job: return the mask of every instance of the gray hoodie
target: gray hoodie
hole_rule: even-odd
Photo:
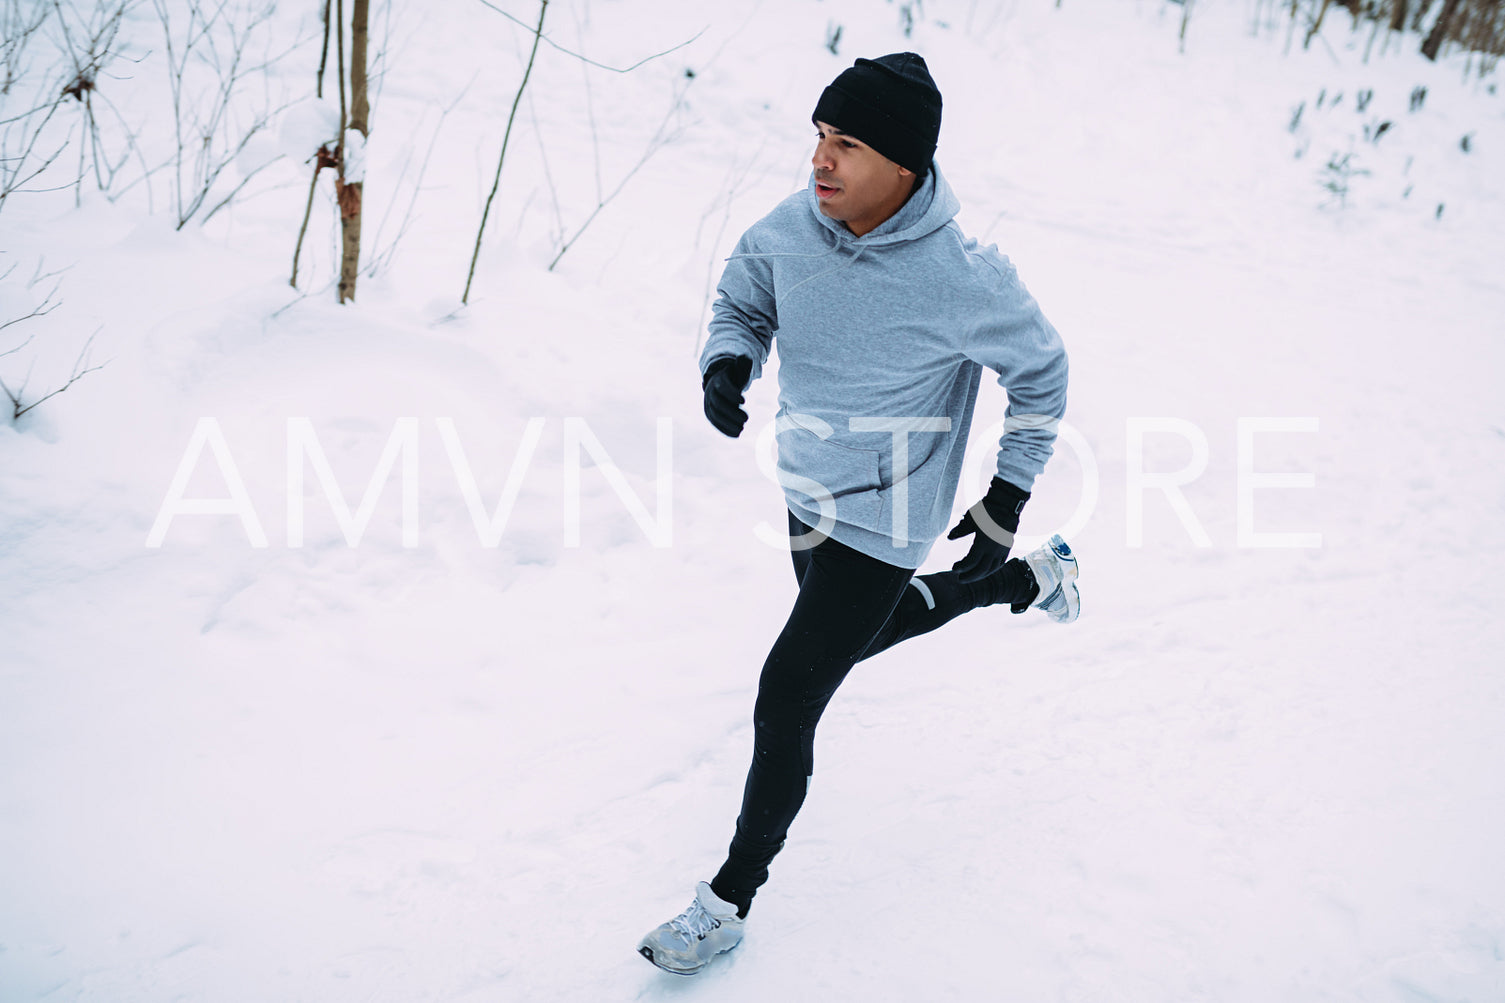
[[[917,569],[948,524],[983,367],[994,370],[1010,401],[997,459],[997,475],[1027,492],[1049,457],[1066,401],[1068,362],[1062,342],[1003,254],[964,236],[953,218],[960,205],[938,168],[934,167],[898,213],[861,238],[820,212],[813,184],[786,199],[742,236],[722,275],[700,371],[719,357],[740,356],[753,360],[751,379],[757,379],[777,337],[780,393],[776,425],[780,480],[790,509],[820,532],[891,565]]]

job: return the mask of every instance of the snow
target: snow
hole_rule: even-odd
[[[315,147],[339,128],[311,97],[270,127],[283,158],[210,222],[177,229],[165,201],[64,191],[13,196],[3,207],[7,310],[31,309],[46,288],[24,288],[38,261],[62,272],[59,309],[20,328],[36,339],[0,364],[0,379],[61,384],[91,331],[99,370],[0,431],[0,1000],[367,1000],[860,999],[1450,1001],[1505,999],[1505,751],[1501,597],[1505,476],[1502,104],[1454,55],[1429,65],[1410,40],[1369,57],[1338,11],[1306,52],[1279,27],[1252,34],[1250,4],[1198,4],[1181,54],[1178,5],[932,1],[909,39],[894,7],[855,0],[550,4],[550,38],[619,68],[706,31],[688,46],[625,76],[591,69],[544,45],[514,128],[468,308],[458,302],[529,37],[487,7],[396,5],[371,19],[392,40],[373,100],[364,274],[354,306],[334,304],[339,218],[325,177],[294,292],[286,283]],[[731,442],[704,423],[695,366],[710,279],[741,230],[806,179],[814,97],[854,56],[921,50],[946,96],[940,159],[963,202],[964,228],[1008,253],[1073,353],[1067,432],[1024,517],[1021,547],[1075,519],[1084,613],[1074,626],[984,609],[859,666],[822,721],[813,789],[738,949],[692,983],[656,972],[631,952],[637,936],[680,910],[722,859],[746,771],[757,670],[794,597],[788,558],[756,533],[783,523],[779,488],[759,469],[759,433],[775,411],[772,371],[749,393],[750,429]],[[153,527],[204,418],[223,441],[188,464],[183,499],[230,499],[232,468],[246,501]],[[1006,402],[985,387],[957,509],[982,492]],[[277,89],[311,91],[317,44],[276,66]],[[1323,188],[1329,156],[1355,152],[1345,206]],[[1240,546],[1252,534],[1320,535],[1320,546]],[[642,160],[552,272],[549,261]],[[147,56],[132,76],[139,108],[155,75]],[[966,542],[937,545],[932,569],[958,559]],[[843,25],[839,56],[823,48],[828,23]]]
[[[366,137],[357,130],[346,130],[344,137],[344,179],[348,184],[364,183],[367,160]]]

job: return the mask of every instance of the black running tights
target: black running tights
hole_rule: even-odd
[[[789,827],[803,803],[813,771],[813,732],[827,704],[854,664],[905,639],[932,631],[978,604],[978,595],[949,571],[914,578],[913,570],[890,565],[831,539],[816,537],[822,541],[808,549],[791,548],[799,591],[792,612],[762,667],[754,713],[754,754],[745,785],[742,806],[726,862],[710,884],[720,898],[736,903],[744,916],[757,889],[767,880],[769,863],[782,846]],[[812,530],[789,513],[790,538],[796,541]]]

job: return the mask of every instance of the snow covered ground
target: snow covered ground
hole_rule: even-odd
[[[368,212],[396,205],[367,253],[391,252],[351,307],[331,302],[337,235],[327,192],[316,206],[299,297],[286,283],[307,181],[301,161],[329,106],[294,105],[258,155],[288,152],[206,227],[72,190],[12,198],[0,219],[7,258],[69,271],[30,348],[0,360],[8,384],[35,358],[34,387],[65,376],[88,332],[105,366],[0,433],[0,995],[11,1001],[671,1000],[1471,1001],[1505,1000],[1505,620],[1505,412],[1505,119],[1492,79],[1464,81],[1462,57],[1426,64],[1412,39],[1382,56],[1336,12],[1310,50],[1285,52],[1285,27],[1250,33],[1251,3],[1200,3],[1178,53],[1179,7],[1148,2],[789,0],[719,4],[561,1],[548,8],[552,38],[618,68],[695,36],[693,43],[626,76],[590,69],[545,46],[521,108],[469,308],[458,297],[529,38],[482,4],[378,6],[388,54],[368,152]],[[747,768],[757,671],[795,592],[787,558],[754,530],[783,524],[779,489],[759,471],[757,430],[775,410],[772,373],[752,389],[750,433],[731,442],[704,423],[695,364],[710,280],[740,231],[806,178],[815,96],[852,58],[909,48],[925,53],[947,101],[939,158],[964,204],[963,225],[1010,256],[1072,351],[1070,427],[1025,516],[1032,540],[1066,526],[1082,561],[1084,614],[1071,628],[985,609],[861,665],[823,719],[813,791],[737,951],[691,982],[656,972],[631,952],[637,936],[680,910],[721,860]],[[1005,401],[985,386],[959,508],[981,492]],[[142,57],[119,86],[124,114],[149,107],[154,27],[140,16],[126,26]],[[356,511],[390,444],[405,444],[352,547],[336,510]],[[184,499],[243,498],[232,513],[158,517],[181,468]],[[664,121],[670,135],[550,272],[558,248],[636,165]],[[318,54],[308,46],[267,87],[306,92]],[[1346,206],[1323,187],[1330,156],[1352,153]],[[505,523],[487,524],[510,483],[516,498]],[[924,7],[909,39],[899,11]],[[942,542],[936,569],[965,550]]]

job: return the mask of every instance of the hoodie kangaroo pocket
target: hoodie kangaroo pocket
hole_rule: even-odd
[[[791,497],[822,513],[834,502],[837,521],[877,530],[881,520],[884,504],[878,451],[851,447],[832,442],[810,429],[809,424],[825,425],[817,419],[789,414],[782,416],[778,438],[778,466],[779,482]]]

